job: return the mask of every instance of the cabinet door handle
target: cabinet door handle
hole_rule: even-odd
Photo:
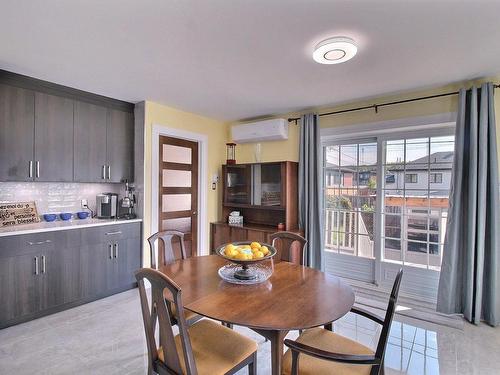
[[[37,245],[41,245],[43,244],[50,243],[53,241],[49,240],[46,240],[42,241],[34,242],[28,241],[28,243],[30,246]]]
[[[108,244],[109,254],[109,259],[113,259],[113,253],[112,244]]]
[[[123,232],[121,231],[117,231],[113,232],[108,232],[104,234],[106,235],[113,235],[120,234]]]
[[[111,177],[111,169],[109,164],[107,167],[108,174],[107,172],[107,178],[110,179]]]
[[[41,272],[43,275],[46,271],[46,257],[42,255],[41,258],[42,261]]]
[[[34,274],[37,275],[39,274],[39,263],[37,255],[35,258],[34,256],[34,268],[35,266]]]
[[[104,164],[102,167],[102,179],[106,179],[106,167]]]
[[[38,161],[36,161],[36,178],[39,178],[40,176],[40,162]]]
[[[31,159],[29,162],[29,178],[32,178],[33,176],[33,162]]]
[[[119,247],[118,243],[115,243],[114,246],[114,258],[118,258],[118,245]]]

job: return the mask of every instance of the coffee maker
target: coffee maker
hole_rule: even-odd
[[[136,217],[135,211],[136,199],[134,191],[134,187],[129,185],[128,181],[125,181],[125,196],[121,199],[120,204],[120,211],[119,218],[128,220],[137,218]]]
[[[117,214],[117,210],[118,194],[114,193],[103,193],[96,196],[96,202],[97,218],[106,219],[116,218]]]

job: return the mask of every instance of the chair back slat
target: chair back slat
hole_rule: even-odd
[[[165,290],[169,290],[178,313],[177,319],[183,352],[182,355],[187,373],[196,375],[197,373],[186,323],[184,310],[182,305],[181,294],[181,290],[176,283],[163,274],[156,270],[148,268],[143,268],[136,271],[135,276],[138,282],[144,326],[148,350],[148,358],[151,366],[158,361],[158,349],[161,345],[164,360],[163,364],[172,372],[178,374],[182,374],[182,368],[180,362],[180,356],[175,343],[175,335],[173,329],[173,323],[170,316],[164,294]],[[144,281],[146,279],[151,285],[151,303],[149,303]],[[155,336],[155,327],[158,322],[160,342],[158,346]]]
[[[180,250],[180,259],[185,259],[187,258],[184,240],[184,234],[183,232],[172,230],[158,232],[149,237],[148,240],[150,249],[151,261],[151,267],[156,269],[159,265],[165,265],[173,262],[179,259],[176,255],[175,257],[174,244],[179,244]],[[158,248],[157,256],[155,256],[155,244],[158,239],[157,250]]]
[[[400,269],[398,272],[394,281],[390,296],[389,301],[384,320],[384,322],[375,355],[375,357],[383,361],[384,356],[387,344],[389,334],[395,311],[399,293],[400,286],[403,274],[403,269]]]
[[[307,240],[303,237],[297,234],[292,232],[283,231],[281,232],[277,232],[271,235],[270,237],[273,246],[277,249],[278,253],[277,259],[290,262],[299,265],[306,265],[306,250]]]

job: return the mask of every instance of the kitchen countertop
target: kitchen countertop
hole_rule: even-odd
[[[102,219],[92,218],[90,219],[85,219],[81,220],[77,219],[65,221],[58,220],[53,222],[46,222],[42,220],[40,223],[22,225],[0,228],[0,237],[7,236],[27,234],[45,232],[65,230],[90,227],[131,223],[141,222],[143,219],[133,219],[129,220],[117,219]]]

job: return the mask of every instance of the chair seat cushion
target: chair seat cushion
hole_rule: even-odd
[[[188,328],[193,354],[197,369],[199,375],[205,374],[210,375],[224,374],[247,358],[257,350],[257,344],[252,340],[230,329],[210,320],[205,319],[197,322]],[[176,335],[175,341],[183,373],[185,374],[186,372],[180,335]],[[161,346],[158,350],[158,357],[160,361],[164,362],[164,356]]]
[[[327,351],[340,354],[365,355],[373,355],[374,353],[371,349],[354,341],[325,329],[321,328],[314,328],[303,332],[296,341],[307,345],[313,347]],[[370,375],[371,365],[362,365],[344,364],[337,362],[320,359],[301,353],[299,354],[299,375],[328,375],[332,374],[341,375]],[[283,374],[287,375],[291,374],[292,357],[290,349],[285,352],[283,363]]]

